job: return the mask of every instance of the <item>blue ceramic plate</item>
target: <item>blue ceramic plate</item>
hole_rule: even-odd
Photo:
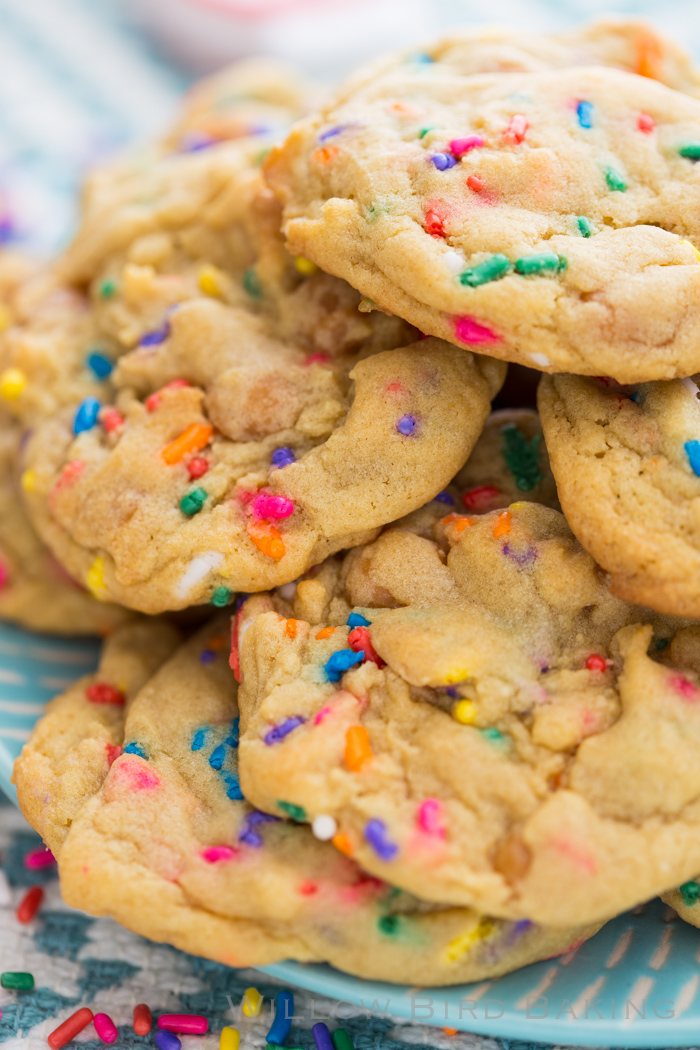
[[[596,1046],[635,1047],[679,1047],[697,1045],[700,1031],[700,931],[683,923],[658,901],[633,914],[627,914],[606,925],[597,936],[570,955],[534,965],[496,981],[450,988],[412,988],[355,979],[324,965],[276,964],[265,971],[289,983],[337,1000],[337,1018],[355,1005],[379,1015],[519,1040]],[[12,765],[47,699],[96,666],[100,643],[90,640],[57,640],[0,624],[0,785],[13,799],[16,795],[10,781]]]

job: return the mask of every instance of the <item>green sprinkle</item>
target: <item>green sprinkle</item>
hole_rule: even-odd
[[[228,588],[221,586],[214,590],[210,600],[211,604],[218,608],[222,608],[228,605],[233,593]]]
[[[548,273],[556,273],[566,268],[566,260],[550,250],[536,254],[526,256],[516,261],[515,266],[516,272],[522,275],[528,275]]]
[[[291,819],[297,822],[302,822],[306,820],[307,814],[303,807],[287,802],[278,800],[276,804],[278,808],[288,815]]]
[[[103,280],[98,287],[98,295],[104,299],[108,299],[114,296],[117,290],[117,281],[112,278],[108,278]]]
[[[687,906],[694,906],[700,899],[700,885],[696,880],[692,880],[685,883],[678,888],[681,895],[683,902]]]
[[[271,148],[267,147],[260,152],[255,159],[256,166],[261,166],[269,154]]]
[[[695,161],[700,160],[700,142],[691,142],[685,144],[680,147],[678,153],[683,157]]]
[[[655,650],[660,651],[666,649],[670,643],[670,640],[666,638],[660,638],[655,641]]]
[[[419,134],[419,138],[422,139],[431,131],[435,129],[432,125],[421,129],[420,128]]]
[[[580,215],[576,217],[578,229],[581,235],[585,238],[590,237],[594,231],[593,227],[589,219],[586,216]]]
[[[490,743],[497,746],[503,746],[507,744],[506,736],[494,727],[484,728],[477,731]]]
[[[627,184],[622,176],[617,170],[610,166],[606,166],[604,170],[606,180],[609,190],[623,192],[627,190]]]
[[[355,1050],[350,1036],[344,1028],[337,1028],[332,1034],[332,1039],[334,1050]]]
[[[0,975],[0,985],[5,989],[27,991],[31,991],[34,987],[34,978],[31,973],[23,972],[5,972]]]
[[[480,263],[462,272],[459,276],[460,283],[467,286],[476,287],[502,278],[512,270],[512,265],[509,259],[501,253],[497,253]]]
[[[366,213],[366,222],[373,223],[377,221],[388,213],[389,209],[388,205],[386,203],[379,201],[373,201]]]
[[[378,927],[381,932],[388,936],[395,936],[399,931],[400,921],[400,917],[396,915],[389,915],[381,917],[378,921]]]
[[[252,267],[245,271],[242,280],[243,286],[248,295],[255,299],[262,298],[262,291],[259,279],[255,268]]]
[[[502,436],[503,440],[502,451],[503,457],[507,466],[513,475],[517,488],[525,492],[532,490],[544,478],[539,469],[538,446],[540,439],[540,435],[534,435],[530,441],[520,432],[515,424],[508,424],[502,428]]]
[[[201,511],[208,496],[207,492],[199,486],[183,497],[180,503],[180,508],[183,513],[189,516],[193,516]]]

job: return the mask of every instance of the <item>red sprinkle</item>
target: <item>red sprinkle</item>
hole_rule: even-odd
[[[208,472],[210,465],[209,461],[205,458],[201,457],[195,457],[187,463],[187,468],[190,479],[198,479]]]
[[[466,179],[467,184],[472,190],[476,192],[480,192],[483,188],[483,180],[477,175],[472,174]]]
[[[106,744],[106,754],[108,766],[110,769],[116,759],[120,757],[122,753],[122,747],[119,745],[114,745],[108,742]]]
[[[16,916],[19,922],[26,924],[32,920],[38,911],[42,903],[44,896],[44,889],[40,886],[33,886],[27,892],[22,899],[16,911]]]
[[[231,643],[229,664],[237,682],[241,682],[240,656],[239,653],[239,636],[240,626],[245,606],[243,604],[236,614],[232,621],[231,634]]]
[[[140,1036],[145,1036],[151,1031],[152,1025],[152,1015],[149,1007],[145,1004],[139,1004],[134,1007],[133,1016],[133,1028],[135,1033]]]
[[[439,214],[433,210],[426,211],[424,227],[427,233],[434,237],[445,237],[445,231],[443,221]]]
[[[307,880],[300,885],[299,890],[300,894],[307,896],[315,895],[318,891],[318,884],[311,880]]]
[[[513,145],[521,144],[524,140],[528,126],[527,118],[522,114],[516,114],[512,116],[507,128],[503,134],[504,144]]]
[[[112,433],[122,428],[124,424],[124,417],[116,408],[108,407],[100,412],[100,421],[106,433]]]
[[[373,661],[380,669],[385,666],[384,662],[373,647],[367,627],[363,626],[359,626],[350,631],[347,639],[349,647],[355,652],[364,651],[365,655],[363,662]]]
[[[646,134],[650,134],[655,128],[655,121],[648,113],[640,113],[637,123],[638,130]]]
[[[68,1018],[52,1032],[50,1034],[47,1039],[48,1044],[51,1050],[60,1050],[78,1034],[86,1028],[93,1020],[93,1013],[89,1008],[83,1007],[78,1010]]]
[[[482,485],[469,490],[462,495],[462,500],[465,507],[469,510],[479,510],[489,508],[494,499],[498,498],[501,494],[497,487],[488,485]]]
[[[126,699],[124,693],[108,683],[98,682],[87,687],[86,692],[87,699],[92,703],[99,704],[111,704],[121,706],[125,705]]]
[[[590,655],[586,660],[585,665],[588,670],[603,673],[607,668],[607,662],[604,657],[594,653]]]
[[[168,383],[148,397],[145,402],[145,406],[149,412],[153,412],[159,405],[165,393],[174,390],[190,386],[190,383],[184,379],[176,379]]]

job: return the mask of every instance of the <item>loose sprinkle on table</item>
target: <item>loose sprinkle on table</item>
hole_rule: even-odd
[[[219,1045],[219,1050],[239,1050],[240,1040],[240,1034],[238,1030],[230,1026],[226,1026],[222,1028]]]
[[[323,1021],[312,1026],[312,1033],[317,1050],[334,1050],[330,1032],[327,1025]]]
[[[0,975],[0,985],[3,989],[22,991],[31,991],[34,987],[34,978],[32,974],[27,972],[5,972]]]
[[[257,988],[251,986],[245,990],[242,1003],[242,1008],[244,1015],[250,1018],[256,1017],[260,1012],[263,1001],[263,997]]]
[[[172,1032],[165,1030],[158,1030],[154,1036],[154,1041],[160,1050],[181,1050],[182,1043],[178,1037]]]
[[[289,1033],[294,1015],[294,995],[289,991],[279,991],[275,999],[275,1014],[273,1022],[266,1036],[267,1042],[281,1047]]]
[[[344,756],[345,764],[350,771],[358,772],[366,762],[373,757],[368,732],[364,726],[356,725],[347,729]]]
[[[16,917],[19,922],[26,924],[32,920],[38,911],[42,903],[44,896],[44,889],[40,886],[32,886],[26,893],[21,900],[16,912]]]
[[[344,1028],[338,1028],[333,1032],[332,1037],[333,1043],[335,1050],[354,1050],[354,1046],[349,1034]]]
[[[133,1027],[134,1031],[137,1035],[144,1036],[150,1033],[152,1026],[152,1015],[149,1007],[145,1004],[139,1004],[134,1007],[133,1014]]]
[[[110,1017],[104,1013],[96,1013],[93,1018],[93,1023],[98,1036],[103,1043],[110,1044],[116,1042],[119,1034],[116,1026]]]
[[[93,1021],[93,1013],[89,1008],[83,1007],[75,1012],[53,1031],[48,1036],[47,1041],[51,1050],[59,1050],[72,1040]],[[162,1048],[162,1050],[170,1050],[170,1048]]]
[[[177,1014],[173,1013],[160,1015],[157,1022],[158,1029],[180,1034],[197,1035],[204,1035],[208,1030],[208,1020],[206,1016],[193,1014]]]

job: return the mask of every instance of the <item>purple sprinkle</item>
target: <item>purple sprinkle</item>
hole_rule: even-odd
[[[458,698],[459,694],[456,688],[452,687],[447,687],[445,691],[446,691],[447,695],[453,698]]]
[[[389,861],[393,859],[398,852],[398,846],[387,837],[387,829],[385,823],[381,820],[377,818],[372,818],[366,825],[364,831],[364,837],[380,858],[385,861]]]
[[[245,819],[242,831],[238,837],[239,841],[244,843],[254,848],[259,848],[263,846],[263,839],[257,832],[253,830],[255,826],[265,823],[278,822],[280,818],[257,811],[253,811]]]
[[[431,159],[436,168],[442,171],[447,170],[453,167],[457,164],[456,158],[447,153],[440,152],[432,155]]]
[[[332,127],[321,133],[318,137],[318,141],[322,143],[348,130],[351,130],[359,126],[355,124],[343,124]]]
[[[164,325],[159,329],[144,333],[139,342],[139,345],[148,347],[160,344],[166,340],[170,334],[170,324],[166,321]]]
[[[6,213],[0,215],[0,244],[7,243],[12,239],[15,232],[14,225],[11,216]]]
[[[410,436],[415,433],[417,426],[417,420],[413,415],[407,414],[400,418],[396,426],[397,431],[404,436]]]
[[[194,152],[206,149],[217,144],[220,140],[213,137],[203,132],[196,131],[192,131],[187,133],[181,138],[179,147],[181,152]]]
[[[295,729],[305,723],[306,719],[302,716],[293,716],[282,723],[271,728],[267,733],[264,738],[266,745],[271,746],[280,742]]]
[[[283,468],[295,462],[295,455],[293,450],[289,447],[283,446],[274,450],[271,457],[271,468],[279,469]]]
[[[209,664],[213,663],[216,659],[216,652],[210,649],[204,649],[200,654],[200,662],[204,664]]]
[[[537,551],[531,547],[522,553],[517,553],[506,543],[502,549],[503,554],[519,566],[523,567],[533,563],[537,556]]]
[[[455,501],[449,493],[445,491],[441,491],[434,497],[434,501],[453,506],[455,505]]]

